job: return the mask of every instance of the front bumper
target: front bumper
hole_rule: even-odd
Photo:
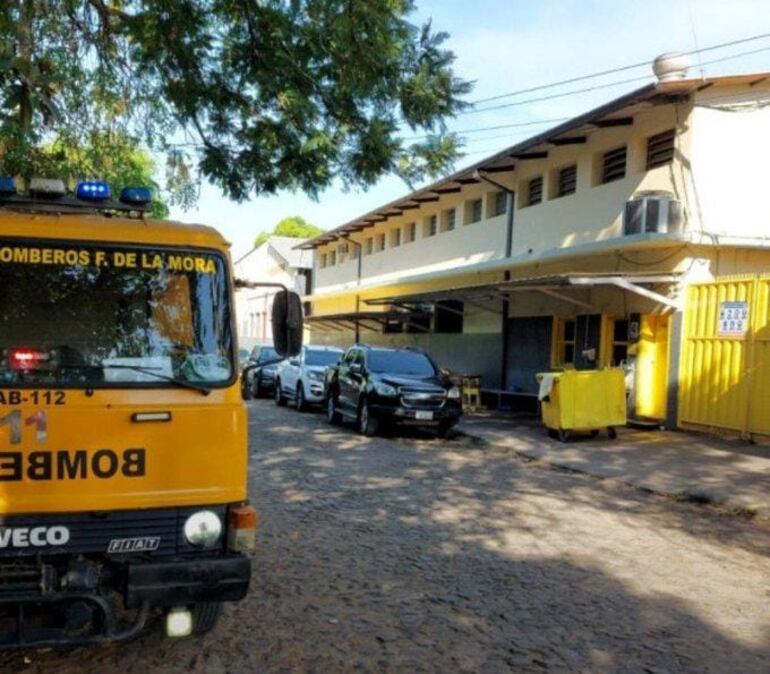
[[[138,635],[146,623],[152,607],[187,606],[201,602],[238,601],[248,592],[251,570],[249,557],[239,553],[224,553],[216,556],[127,561],[40,559],[20,566],[16,563],[0,567],[0,649],[93,644],[125,640]]]
[[[237,601],[244,598],[248,590],[251,572],[250,560],[245,555],[235,553],[215,558],[197,558],[185,560],[157,561],[133,563],[128,565],[125,595],[126,605],[130,608],[138,607],[145,601],[153,605],[168,606],[207,601]]]
[[[390,405],[380,403],[370,407],[371,412],[379,419],[411,425],[434,425],[442,423],[455,423],[463,413],[460,405],[445,405],[439,408],[431,409],[421,409],[398,404]],[[429,413],[430,418],[426,418]]]
[[[325,388],[323,380],[309,380],[305,386],[305,392],[306,400],[311,403],[320,403],[324,401],[325,397]]]

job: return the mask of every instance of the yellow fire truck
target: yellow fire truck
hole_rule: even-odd
[[[234,288],[227,242],[212,228],[147,219],[149,192],[142,188],[126,189],[115,199],[104,182],[83,182],[69,195],[61,181],[31,179],[28,194],[17,193],[13,180],[0,177],[0,648],[87,643],[124,639],[139,634],[151,613],[163,611],[168,636],[205,632],[215,624],[222,602],[243,599],[248,589],[257,516],[246,500],[247,423],[238,380],[232,294]],[[274,311],[276,346],[285,355],[297,353],[301,339],[301,306],[295,293],[279,292]]]

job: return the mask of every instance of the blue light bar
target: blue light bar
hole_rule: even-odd
[[[120,201],[127,204],[141,206],[149,204],[152,200],[152,194],[150,189],[146,187],[127,187],[122,190],[120,196]]]
[[[12,176],[0,176],[0,195],[12,195],[16,194],[17,190],[15,180]]]
[[[110,187],[106,182],[100,181],[82,181],[78,183],[76,190],[76,198],[89,201],[104,201],[111,199],[111,191]]]

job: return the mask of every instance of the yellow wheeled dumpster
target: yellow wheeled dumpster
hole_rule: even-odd
[[[617,368],[598,370],[569,370],[561,372],[541,373],[536,375],[540,385],[539,397],[541,401],[542,417],[543,424],[562,441],[567,441],[571,432],[588,432],[596,436],[601,429],[607,429],[611,439],[616,436],[615,427],[626,425],[626,395],[623,369]]]

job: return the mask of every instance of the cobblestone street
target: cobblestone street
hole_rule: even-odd
[[[130,672],[136,673],[205,672],[209,674],[269,672],[562,672],[767,672],[770,655],[770,532],[765,524],[724,515],[712,509],[672,501],[605,480],[548,469],[462,436],[448,441],[413,434],[408,438],[368,439],[349,428],[329,427],[321,414],[301,414],[264,400],[251,403],[251,494],[262,520],[250,595],[245,602],[228,606],[219,627],[201,640],[165,641],[155,631],[128,645],[54,653],[13,654],[2,671],[56,674]]]

